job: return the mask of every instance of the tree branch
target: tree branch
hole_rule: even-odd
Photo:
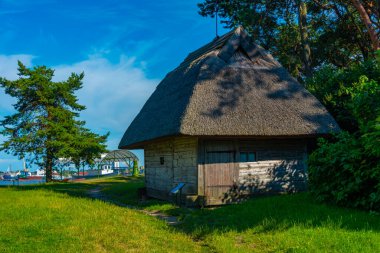
[[[374,51],[378,50],[380,48],[379,45],[379,39],[374,28],[373,29],[373,25],[369,16],[361,2],[358,0],[351,0],[351,1],[355,8],[358,12],[362,20],[366,27],[372,43],[372,47]]]

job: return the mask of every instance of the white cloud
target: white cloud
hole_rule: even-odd
[[[31,55],[25,55],[19,54],[21,55],[9,55],[11,56],[0,55],[0,77],[4,77],[11,80],[16,79],[18,78],[17,73],[17,66],[18,68],[17,61],[19,60],[28,66],[32,64],[31,63],[33,58]],[[3,90],[0,90],[0,119],[2,115],[2,112],[8,112],[12,111],[12,105],[15,101],[14,99],[7,95],[5,95]]]
[[[16,55],[8,55],[10,56],[4,55],[0,55],[0,75],[1,77],[5,77],[9,79],[15,79],[18,77],[17,74],[17,63],[18,59],[20,61],[27,66],[30,66],[34,57],[30,55],[23,54],[20,54]]]
[[[102,131],[111,130],[110,140],[112,148],[116,148],[117,144],[113,138],[120,139],[122,134],[126,129],[143,105],[158,83],[158,80],[151,80],[146,77],[143,70],[134,66],[134,59],[121,56],[120,61],[116,64],[111,63],[106,59],[99,56],[93,56],[87,60],[70,65],[63,65],[54,67],[56,80],[65,80],[72,72],[77,73],[84,71],[85,75],[83,82],[83,87],[78,93],[79,102],[87,107],[85,111],[81,113],[81,117],[87,121],[89,127],[98,131]]]

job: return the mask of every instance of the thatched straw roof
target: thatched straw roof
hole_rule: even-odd
[[[281,137],[300,136],[317,136],[340,130],[338,125],[320,102],[297,82],[274,58],[259,46],[254,44],[243,29],[239,27],[190,54],[179,67],[169,73],[159,85],[128,128],[119,144],[119,148],[141,148],[145,142],[164,137],[183,135],[198,136]]]

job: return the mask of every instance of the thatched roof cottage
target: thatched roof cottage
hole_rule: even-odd
[[[246,195],[264,192],[300,191],[306,189],[306,170],[307,144],[308,140],[340,130],[337,123],[318,100],[306,90],[269,54],[259,46],[254,44],[243,28],[239,27],[190,54],[180,65],[166,76],[158,86],[126,131],[119,145],[123,149],[144,149],[145,153],[146,181],[147,195],[168,200],[170,189],[180,182],[185,183],[183,194],[187,200],[194,200],[206,205],[228,203]]]

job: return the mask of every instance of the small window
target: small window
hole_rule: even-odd
[[[160,157],[160,164],[163,165],[164,165],[164,157]]]
[[[240,162],[255,162],[256,160],[256,152],[248,151],[241,151],[240,154]]]

